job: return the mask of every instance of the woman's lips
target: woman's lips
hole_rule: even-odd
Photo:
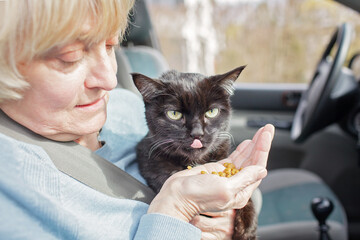
[[[88,107],[94,105],[103,99],[104,98],[102,98],[95,100],[95,101],[88,104],[78,105],[76,105],[76,107],[85,108],[83,107]]]
[[[85,109],[96,108],[101,106],[106,103],[105,99],[106,97],[106,93],[104,96],[100,98],[95,100],[95,101],[85,104],[80,104],[75,106],[76,108]]]

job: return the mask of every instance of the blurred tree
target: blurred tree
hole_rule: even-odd
[[[171,67],[183,71],[198,71],[206,74],[221,73],[240,65],[247,64],[248,66],[238,81],[257,83],[269,82],[274,83],[306,83],[311,80],[312,75],[320,56],[334,31],[339,24],[346,21],[352,23],[356,31],[360,33],[360,15],[356,12],[330,0],[243,0],[228,4],[222,0],[210,1],[204,0],[173,1],[169,4],[155,3],[151,5],[153,20],[158,33],[163,52]],[[360,38],[354,38],[349,56],[360,50]],[[204,2],[213,3],[207,7],[203,6]],[[211,20],[207,19],[207,23],[201,22],[212,15]],[[214,66],[213,70],[206,66]]]

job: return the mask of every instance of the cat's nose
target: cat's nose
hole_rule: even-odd
[[[203,136],[204,134],[202,127],[200,123],[196,123],[198,124],[194,124],[192,129],[191,134],[190,132],[191,137],[195,138],[199,138]]]

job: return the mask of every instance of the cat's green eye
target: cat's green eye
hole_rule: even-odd
[[[170,119],[174,120],[178,120],[182,118],[182,113],[177,111],[171,110],[173,111],[167,111],[167,115]]]
[[[218,108],[214,108],[209,110],[205,113],[205,116],[209,118],[213,118],[217,116],[219,112],[219,109]]]

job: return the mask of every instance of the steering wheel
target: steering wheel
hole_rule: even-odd
[[[344,23],[336,30],[326,48],[319,63],[318,64],[314,75],[307,90],[302,95],[295,114],[294,117],[291,130],[291,139],[295,142],[299,143],[304,141],[306,139],[313,133],[328,125],[334,121],[334,112],[336,97],[337,97],[334,91],[342,78],[342,70],[350,44],[352,30],[349,24]],[[334,50],[335,56],[333,60],[330,55]]]

